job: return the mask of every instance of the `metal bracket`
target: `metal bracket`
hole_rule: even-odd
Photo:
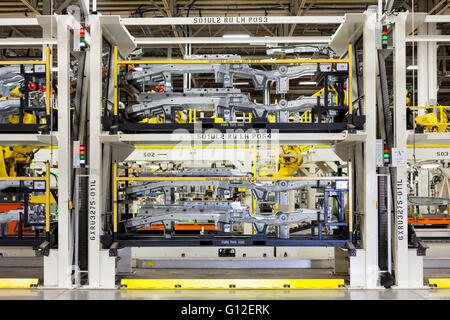
[[[38,249],[42,254],[44,256],[49,256],[50,248],[50,243],[49,241],[45,241],[40,245],[39,245]]]
[[[118,253],[119,243],[117,242],[113,242],[109,249],[109,255],[110,257],[114,257],[118,255]]]
[[[347,250],[348,248],[348,256],[350,257],[355,256],[357,255],[355,246],[354,245],[352,242],[346,242],[345,247]]]
[[[417,252],[417,256],[426,256],[426,251],[429,247],[425,245],[425,244],[422,240],[418,240],[417,243],[418,243]]]

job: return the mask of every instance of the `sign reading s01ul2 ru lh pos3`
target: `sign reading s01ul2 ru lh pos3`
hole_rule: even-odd
[[[263,16],[246,16],[242,17],[194,17],[193,20],[193,24],[239,24],[264,23],[268,23],[269,21],[269,17]]]

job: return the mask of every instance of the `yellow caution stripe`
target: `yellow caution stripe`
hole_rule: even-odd
[[[26,289],[32,288],[36,288],[38,284],[39,280],[40,279],[34,278],[0,278],[0,287],[1,289],[8,288],[28,288]]]
[[[344,279],[121,279],[121,289],[208,289],[267,289],[343,289],[345,286]]]
[[[450,288],[450,278],[430,278],[429,280],[428,278],[429,285],[430,287],[435,288]]]

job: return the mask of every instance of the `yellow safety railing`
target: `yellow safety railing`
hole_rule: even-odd
[[[280,177],[203,177],[122,177],[118,176],[118,171],[117,162],[114,162],[113,167],[113,231],[115,235],[117,235],[118,225],[118,182],[123,181],[187,181],[251,181],[255,182],[260,181],[307,181],[316,180],[327,181],[348,180],[348,201],[349,223],[349,232],[353,232],[353,197],[352,162],[348,160],[347,168],[348,172],[348,176],[324,176]]]
[[[118,65],[141,64],[274,64],[297,63],[297,64],[304,63],[348,63],[348,100],[349,114],[353,113],[352,112],[352,46],[350,43],[348,49],[348,59],[261,59],[229,60],[231,59],[223,60],[149,60],[118,60],[118,49],[116,45],[114,48],[114,55],[113,59],[114,63],[113,73],[114,81],[114,116],[118,116]]]
[[[33,61],[28,60],[20,61],[0,61],[0,65],[45,65],[46,67],[46,113],[49,117],[51,108],[50,103],[51,92],[50,79],[51,75],[50,58],[50,47],[46,45],[45,50],[45,56],[46,56],[45,60]]]
[[[45,199],[46,211],[45,226],[45,230],[48,234],[50,231],[50,205],[51,201],[50,184],[50,163],[46,161],[46,176],[44,177],[0,177],[0,181],[45,181],[46,185],[45,190]]]
[[[114,48],[114,58],[113,56],[114,62],[113,74],[114,80],[114,116],[117,116],[118,114],[118,81],[117,76],[118,76],[117,72],[118,56],[118,49],[116,45]]]
[[[312,114],[311,110],[308,110],[306,111],[302,114],[300,116],[300,120],[299,118],[300,123],[312,123]]]

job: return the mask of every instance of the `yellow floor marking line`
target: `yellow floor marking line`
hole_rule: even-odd
[[[121,279],[121,289],[208,289],[231,289],[235,290],[242,289],[328,289],[343,289],[345,286],[344,279]]]
[[[0,278],[0,288],[25,288],[29,289],[30,288],[36,288],[38,284],[39,280],[40,279],[34,278]]]
[[[450,288],[450,278],[430,278],[428,280],[430,287],[435,288]]]

